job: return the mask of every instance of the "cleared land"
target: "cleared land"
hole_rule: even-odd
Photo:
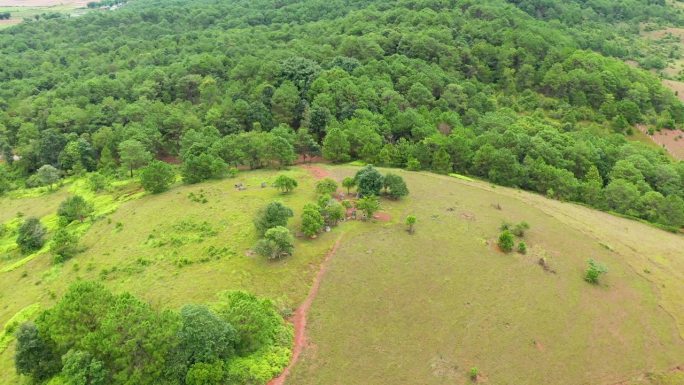
[[[78,15],[87,11],[86,6],[89,1],[79,0],[0,0],[0,13],[5,12],[9,12],[12,17],[8,20],[0,20],[0,30],[20,23],[25,19],[29,18],[45,13],[61,13],[74,15]]]
[[[648,371],[666,371],[684,363],[684,262],[681,258],[684,238],[645,225],[578,206],[553,201],[528,193],[433,175],[403,172],[412,193],[404,202],[386,205],[395,220],[385,224],[368,224],[346,236],[330,266],[309,318],[309,346],[288,384],[468,384],[470,367],[477,367],[482,375],[479,380],[494,384],[593,384],[638,383]],[[494,245],[501,221],[527,221],[533,227],[525,237],[531,251],[526,255],[500,253]],[[610,271],[602,285],[594,287],[581,280],[587,257],[608,264]],[[412,212],[419,218],[415,235],[405,233],[401,219]],[[556,274],[545,272],[536,261],[544,256]],[[349,175],[353,170],[337,167],[337,176]],[[671,383],[681,380],[680,373],[669,373]]]
[[[39,308],[50,306],[75,279],[98,279],[117,292],[130,291],[160,308],[179,308],[182,304],[211,301],[220,290],[243,289],[272,298],[285,310],[312,303],[309,313],[295,312],[295,320],[306,317],[305,347],[285,384],[467,384],[471,367],[479,368],[478,381],[494,384],[614,385],[651,384],[682,384],[684,373],[673,369],[684,363],[684,238],[637,222],[520,191],[468,179],[394,170],[406,179],[412,195],[399,202],[383,200],[381,220],[370,222],[348,222],[314,240],[297,238],[295,255],[273,263],[248,252],[257,239],[251,222],[257,209],[274,199],[282,200],[296,211],[289,228],[297,231],[302,205],[315,199],[314,181],[329,174],[339,180],[359,170],[350,166],[294,167],[287,171],[245,171],[236,178],[193,185],[179,185],[161,195],[144,195],[132,181],[122,181],[110,192],[87,196],[102,214],[80,239],[86,250],[61,266],[53,266],[49,254],[38,255],[19,268],[0,273],[0,326],[12,319],[30,318]],[[50,220],[64,197],[83,190],[82,181],[74,181],[47,195],[33,189],[0,199],[0,223],[12,222],[19,212]],[[526,254],[502,254],[495,245],[503,221],[527,221],[532,227],[524,237],[530,251]],[[0,337],[0,384],[20,383],[13,370],[13,341]],[[609,266],[609,272],[598,287],[582,281],[587,258],[593,258]],[[280,172],[297,178],[300,187],[286,196],[271,188],[261,188],[262,181],[270,184]],[[402,221],[410,213],[419,217],[415,235],[408,234]],[[9,251],[0,261],[0,271],[22,258]],[[332,248],[325,274],[319,274],[321,263]],[[543,256],[553,274],[537,264]],[[248,185],[244,192],[234,188],[236,182]],[[310,290],[317,275],[320,292]],[[663,373],[649,380],[647,372]]]

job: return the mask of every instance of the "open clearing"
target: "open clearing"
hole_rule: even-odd
[[[354,174],[359,168],[348,166],[305,165],[282,172],[261,170],[240,173],[237,178],[192,185],[179,185],[160,195],[140,195],[136,183],[125,182],[115,191],[135,198],[121,202],[116,210],[95,221],[80,241],[87,249],[62,266],[53,266],[48,255],[41,255],[16,270],[0,273],[0,327],[9,320],[51,305],[75,279],[99,280],[116,292],[128,291],[151,302],[156,308],[177,308],[184,304],[210,301],[221,290],[244,289],[274,299],[280,308],[293,310],[302,351],[285,384],[318,384],[468,384],[470,367],[479,368],[478,381],[494,384],[617,385],[681,383],[683,372],[672,369],[684,363],[684,238],[643,224],[541,196],[468,179],[394,170],[405,178],[412,194],[400,202],[382,200],[382,219],[370,222],[348,222],[314,240],[297,239],[295,255],[273,263],[248,252],[257,239],[251,222],[256,210],[272,200],[281,200],[296,211],[289,227],[297,231],[302,205],[315,199],[315,180],[329,175],[338,180]],[[13,198],[0,198],[0,223],[11,222],[18,214],[50,217],[76,186],[72,183],[44,196],[28,191]],[[501,253],[494,244],[503,221],[526,221],[532,226],[525,236],[529,251],[526,255]],[[581,279],[589,257],[606,264],[610,270],[599,286],[592,286]],[[21,383],[13,372],[13,345],[0,350],[0,384]],[[272,188],[261,188],[262,181],[270,184],[281,172],[297,178],[299,186],[293,193],[282,195]],[[408,234],[402,221],[410,213],[418,217],[415,235]],[[662,373],[663,378],[651,381],[646,379],[646,372]],[[15,262],[11,255],[0,259],[0,268]],[[537,263],[543,256],[554,273],[546,271]],[[234,189],[235,183],[245,183],[246,191]],[[106,194],[93,198],[110,202]]]
[[[366,224],[367,228],[350,231],[332,261],[309,318],[309,345],[288,384],[466,384],[470,367],[479,367],[482,381],[493,384],[612,384],[634,379],[636,384],[646,371],[666,371],[684,363],[684,262],[681,258],[684,238],[632,221],[523,192],[428,174],[402,172],[412,193],[404,202],[388,205],[394,222]],[[499,253],[493,245],[502,221],[527,221],[532,227],[525,239],[531,249],[527,255]],[[607,263],[610,270],[602,285],[594,287],[581,280],[587,257]],[[401,220],[411,212],[419,217],[415,235],[408,235]],[[556,275],[544,271],[536,262],[545,256]],[[334,168],[338,178],[354,171],[346,168]]]
[[[38,15],[45,13],[60,13],[74,15],[79,15],[87,11],[86,6],[89,1],[79,0],[0,0],[0,12],[9,12],[11,16],[10,20],[0,20],[0,29],[6,28],[20,23],[25,19],[30,19]]]

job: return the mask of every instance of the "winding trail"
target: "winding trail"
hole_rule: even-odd
[[[315,277],[310,290],[305,300],[297,309],[291,319],[295,329],[294,344],[292,355],[290,362],[281,374],[277,377],[268,382],[268,385],[283,385],[285,382],[291,370],[297,363],[303,350],[307,343],[306,336],[307,315],[312,305],[313,301],[316,297],[320,288],[320,284],[328,268],[329,262],[337,251],[343,237],[343,233],[336,241],[332,248],[329,250],[321,264],[318,272]]]

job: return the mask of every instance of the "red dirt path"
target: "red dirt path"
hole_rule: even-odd
[[[341,235],[327,254],[321,265],[319,270],[315,277],[309,293],[304,301],[295,312],[291,319],[295,329],[294,344],[292,355],[290,362],[281,374],[277,377],[268,382],[268,385],[283,385],[291,370],[299,360],[300,355],[307,344],[306,333],[307,315],[315,298],[318,293],[322,279],[326,272],[330,261],[336,252],[342,240]]]
[[[330,173],[322,167],[310,164],[303,164],[300,166],[304,169],[308,170],[311,174],[313,176],[317,179],[322,179],[326,178],[330,176]]]

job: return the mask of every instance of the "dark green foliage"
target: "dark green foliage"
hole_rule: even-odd
[[[294,214],[292,210],[280,202],[271,202],[264,208],[259,211],[254,221],[254,224],[258,235],[262,236],[270,229],[279,226],[286,226],[288,221]]]
[[[155,194],[160,193],[167,190],[174,181],[176,176],[172,166],[164,162],[158,161],[153,161],[141,171],[140,176],[141,184],[144,189]]]
[[[655,45],[638,42],[639,26],[682,24],[682,14],[667,2],[632,0],[603,1],[557,0],[426,1],[282,2],[219,2],[204,0],[158,4],[140,0],[114,12],[91,14],[78,19],[25,23],[0,36],[0,150],[16,185],[48,185],[31,176],[42,166],[60,167],[67,175],[97,168],[109,174],[120,162],[131,174],[155,157],[180,156],[184,179],[191,183],[223,175],[216,158],[231,166],[278,167],[292,163],[297,153],[306,160],[320,153],[336,163],[356,159],[385,166],[478,176],[499,184],[519,187],[564,200],[574,200],[665,224],[678,222],[663,205],[645,212],[627,209],[651,191],[684,198],[682,180],[663,170],[635,181],[611,172],[621,161],[638,155],[657,169],[677,167],[661,151],[628,141],[624,136],[637,123],[680,129],[684,123],[684,107],[673,93],[663,88],[658,77],[623,63],[628,57],[650,68],[659,68],[670,60]],[[638,198],[624,186],[612,186],[604,198],[603,187],[621,178],[637,187]],[[227,49],[217,49],[216,41],[236,42]],[[296,47],[273,37],[287,35]],[[121,32],[120,24],[134,25]],[[678,207],[672,197],[668,207]]]
[[[283,320],[274,304],[270,300],[260,299],[251,294],[240,291],[222,293],[215,308],[218,315],[224,320],[235,327],[237,334],[237,342],[236,346],[238,354],[242,355],[260,350],[267,346],[291,339],[290,331],[283,326]]]
[[[155,310],[129,294],[114,295],[100,284],[91,282],[77,282],[71,286],[64,296],[54,307],[43,312],[35,324],[28,323],[21,326],[17,335],[17,347],[15,361],[17,371],[30,377],[35,383],[41,383],[57,374],[70,384],[87,385],[217,384],[227,378],[229,371],[242,380],[230,383],[245,385],[264,382],[270,379],[244,373],[242,366],[232,367],[233,362],[250,363],[269,372],[282,370],[286,362],[288,350],[292,341],[292,332],[270,301],[260,299],[244,292],[230,292],[222,294],[218,302],[212,306],[190,305],[183,307],[179,314]]]
[[[513,250],[515,243],[515,238],[513,234],[508,230],[504,230],[500,235],[498,239],[497,243],[499,247],[502,251],[507,253]]]
[[[61,365],[60,360],[53,342],[49,340],[49,336],[43,335],[33,323],[26,323],[21,325],[16,334],[17,344],[15,355],[15,365],[17,373],[30,376],[37,381],[42,381],[59,372]]]
[[[358,187],[358,191],[361,197],[372,195],[378,196],[383,186],[384,179],[380,172],[371,165],[367,165],[356,173],[355,178]]]
[[[45,241],[46,230],[38,218],[32,217],[27,219],[19,228],[17,232],[17,238],[16,242],[23,254],[24,253],[29,253],[40,249],[44,245]]]
[[[586,272],[585,270],[585,275],[584,279],[588,282],[594,284],[598,284],[601,275],[607,273],[607,268],[603,265],[597,262],[592,259],[587,260],[588,266]]]
[[[389,173],[384,176],[383,184],[388,196],[393,199],[399,199],[408,195],[409,193],[407,186],[402,177],[395,174]]]
[[[66,199],[66,200],[61,203],[57,213],[67,224],[78,219],[81,223],[94,211],[93,206],[82,197],[78,195],[76,195]]]
[[[336,181],[330,178],[326,178],[316,183],[316,192],[319,194],[324,194],[330,195],[334,194],[337,190],[338,186]]]
[[[298,186],[298,182],[293,178],[286,175],[279,175],[273,183],[273,187],[274,187],[282,191],[280,192],[286,193],[290,192]]]
[[[180,310],[181,326],[178,332],[177,362],[186,367],[190,367],[197,363],[211,364],[217,361],[225,361],[235,354],[235,345],[237,341],[237,333],[232,325],[219,317],[206,306],[198,305],[186,305]]]
[[[0,166],[0,196],[4,195],[4,194],[12,189],[12,184],[10,175],[6,168],[2,166]]]
[[[189,155],[185,160],[183,164],[182,171],[183,180],[187,183],[192,184],[211,179],[219,178],[225,175],[227,171],[227,164],[220,158],[207,153],[203,153],[199,155]]]
[[[294,252],[294,238],[288,229],[282,226],[275,226],[267,230],[264,235],[264,238],[259,241],[255,247],[255,251],[260,255],[264,256],[270,259],[278,259],[290,255]],[[314,222],[310,222],[306,225],[312,226]],[[307,230],[312,229],[312,227],[308,227]]]

